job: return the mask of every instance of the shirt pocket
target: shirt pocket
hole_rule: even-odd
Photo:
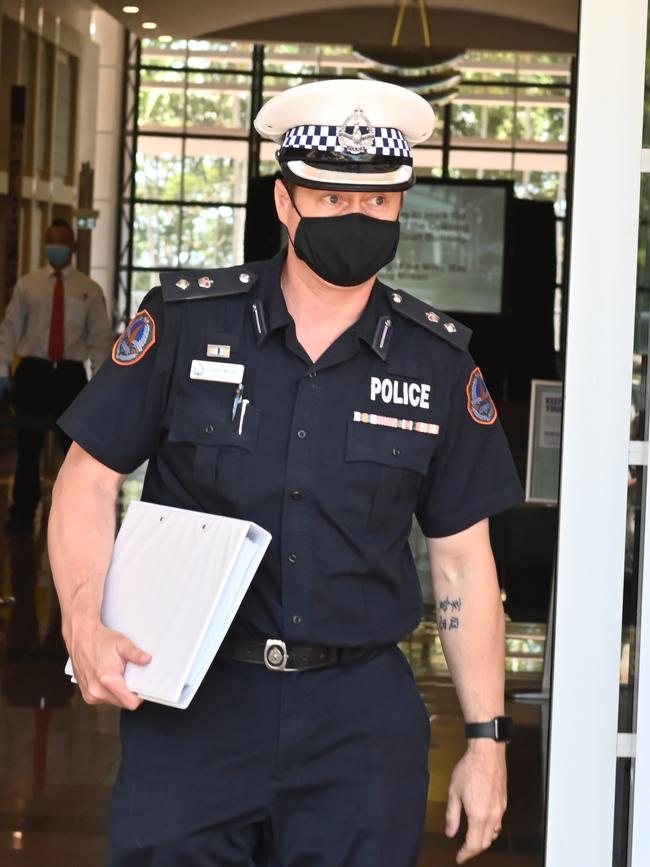
[[[66,297],[65,302],[65,319],[68,324],[74,324],[80,331],[83,327],[86,320],[88,305],[88,301],[80,298],[70,297]]]
[[[428,470],[435,448],[435,436],[413,431],[370,425],[349,421],[346,440],[345,461],[350,464],[348,498],[350,508],[365,521],[368,528],[374,530],[384,529],[389,523],[410,520],[415,506],[419,487]]]
[[[260,414],[256,407],[247,404],[243,420],[241,420],[242,405],[239,406],[235,419],[232,418],[232,402],[226,405],[196,399],[176,398],[172,404],[167,442],[188,444],[194,447],[193,470],[194,482],[198,485],[212,487],[217,478],[217,471],[220,455],[230,450],[243,455],[255,451],[260,420]]]

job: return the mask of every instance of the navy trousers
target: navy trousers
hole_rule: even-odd
[[[60,362],[56,368],[49,362],[34,357],[25,357],[16,370],[13,389],[13,403],[19,418],[32,423],[17,429],[17,461],[13,489],[13,501],[10,511],[14,517],[32,520],[41,497],[40,458],[48,419],[53,421],[61,415],[73,401],[87,383],[86,371],[82,362],[68,361]],[[66,453],[72,441],[57,427],[58,436],[63,449]],[[43,427],[36,426],[40,418],[43,422]]]
[[[254,664],[216,660],[189,708],[184,711],[145,702],[136,712],[122,712],[123,759],[111,801],[108,867],[415,867],[424,826],[428,781],[429,717],[406,660],[398,647],[389,647],[359,662],[306,672],[278,673]]]

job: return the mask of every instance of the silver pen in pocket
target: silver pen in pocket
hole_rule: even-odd
[[[241,404],[240,418],[239,423],[238,435],[241,436],[242,434],[244,418],[247,406],[249,403],[249,399],[244,399]]]
[[[244,390],[243,383],[240,383],[237,387],[234,398],[233,402],[232,411],[232,421],[234,421],[237,413],[237,410],[242,401],[243,393]]]

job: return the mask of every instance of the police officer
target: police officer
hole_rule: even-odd
[[[282,179],[276,182],[275,202],[291,244],[273,259],[224,270],[165,273],[114,347],[112,357],[59,422],[75,442],[56,481],[50,525],[50,557],[63,612],[63,631],[85,701],[122,706],[122,763],[111,801],[110,867],[170,867],[214,864],[220,867],[414,867],[426,810],[429,717],[397,642],[420,621],[423,601],[408,539],[413,513],[427,537],[442,640],[468,727],[468,750],[452,773],[445,832],[455,835],[464,808],[469,829],[457,857],[460,864],[489,846],[498,834],[506,800],[503,613],[488,535],[487,517],[520,501],[521,489],[493,402],[467,347],[470,331],[440,311],[375,279],[396,252],[402,195],[413,182],[411,146],[431,135],[433,111],[425,101],[407,90],[374,82],[338,80],[295,87],[268,102],[255,120],[259,132],[277,141]],[[102,584],[111,555],[116,499],[125,476],[148,458],[143,500],[253,520],[272,532],[272,544],[197,695],[185,712],[140,700],[126,688],[122,675],[125,663],[147,664],[147,650],[100,625]]]

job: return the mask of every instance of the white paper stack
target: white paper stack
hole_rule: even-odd
[[[137,501],[131,503],[117,536],[105,585],[101,616],[105,625],[124,634],[153,657],[145,667],[127,662],[124,675],[127,686],[144,699],[180,708],[188,706],[217,652],[240,605],[271,539],[270,533],[251,522]],[[75,680],[69,659],[65,671]]]

